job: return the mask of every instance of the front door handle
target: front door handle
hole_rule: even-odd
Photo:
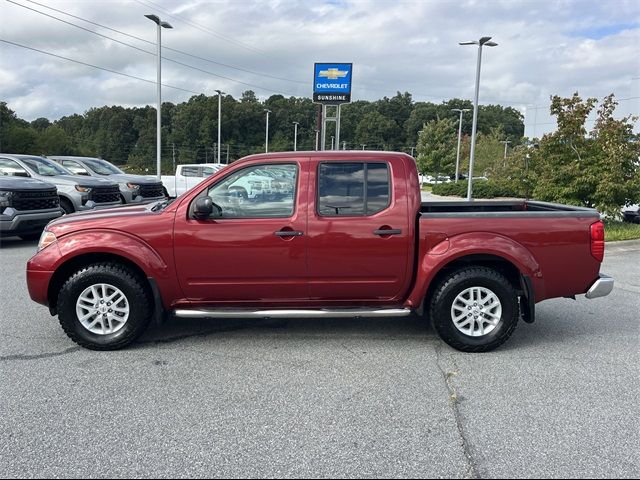
[[[301,231],[286,230],[282,230],[274,233],[274,235],[281,237],[290,237],[303,236],[304,233]]]
[[[377,229],[379,230],[374,230],[374,234],[379,236],[398,235],[402,233],[402,229]]]

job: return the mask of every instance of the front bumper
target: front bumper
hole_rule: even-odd
[[[34,213],[21,213],[12,209],[8,208],[4,212],[0,217],[0,235],[5,236],[10,236],[24,234],[35,233],[43,230],[46,225],[51,221],[61,216],[64,212],[60,209]]]
[[[606,296],[610,294],[613,289],[614,285],[614,280],[613,278],[603,274],[600,274],[600,278],[596,280],[586,294],[586,298],[591,299]]]

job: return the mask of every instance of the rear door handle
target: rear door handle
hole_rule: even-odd
[[[304,233],[301,231],[290,231],[292,230],[286,231],[278,231],[273,234],[280,237],[290,237],[303,236]]]
[[[379,229],[372,232],[376,235],[382,236],[393,235],[398,235],[402,233],[402,229]]]

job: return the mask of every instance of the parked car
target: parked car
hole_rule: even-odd
[[[119,189],[117,184],[106,179],[75,175],[57,163],[39,156],[11,154],[0,154],[0,174],[38,179],[56,186],[61,208],[67,213],[71,213],[99,208],[113,207],[121,204]]]
[[[171,176],[161,176],[162,183],[165,189],[165,193],[168,197],[173,198],[180,196],[188,190],[201,182],[206,178],[212,175],[226,166],[225,164],[213,163],[205,164],[186,164],[177,166],[175,175]]]
[[[534,322],[536,303],[546,299],[584,294],[590,299],[610,294],[614,280],[599,273],[604,254],[604,226],[594,209],[531,201],[422,202],[414,158],[398,152],[297,152],[254,155],[236,162],[177,198],[146,207],[130,207],[55,220],[44,231],[37,254],[27,264],[27,282],[32,300],[47,306],[71,339],[85,348],[104,350],[121,348],[138,339],[153,317],[159,322],[167,312],[178,318],[241,318],[402,317],[415,314],[428,316],[442,339],[456,349],[471,352],[490,351],[509,339],[519,320]],[[286,171],[295,183],[294,194],[281,197],[262,196],[253,201],[242,201],[228,192],[244,176],[250,177],[257,171]]]
[[[58,156],[51,156],[47,158],[55,161],[63,166],[75,175],[91,176],[93,177],[104,178],[117,183],[120,189],[120,196],[123,204],[143,204],[156,202],[166,198],[165,190],[162,183],[152,176],[148,176],[129,174],[124,172],[116,166],[103,159],[88,157]]]
[[[630,205],[632,206],[625,207],[622,212],[624,221],[637,224],[640,224],[640,205]]]
[[[39,237],[46,224],[64,213],[60,206],[59,199],[55,185],[37,180],[27,178],[13,177],[3,173],[0,177],[0,237],[18,236],[24,239],[35,239]],[[0,170],[5,161],[0,157]]]

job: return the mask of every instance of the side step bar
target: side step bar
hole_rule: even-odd
[[[328,318],[394,317],[403,317],[411,315],[412,310],[405,308],[373,309],[360,308],[332,309],[276,309],[254,310],[208,309],[191,310],[183,309],[174,310],[174,316],[181,318],[208,318],[231,319],[273,318],[280,319]]]

